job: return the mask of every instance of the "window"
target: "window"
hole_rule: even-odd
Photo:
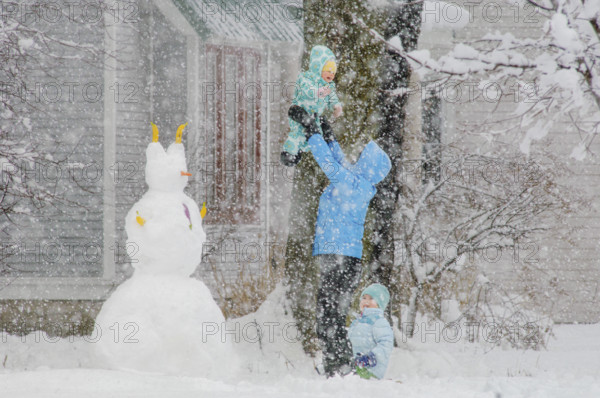
[[[205,105],[206,163],[209,177],[206,181],[206,200],[208,211],[205,221],[210,224],[230,223],[239,224],[253,224],[259,222],[260,198],[260,143],[261,139],[260,66],[260,55],[257,50],[237,47],[206,45],[206,84],[207,92]]]

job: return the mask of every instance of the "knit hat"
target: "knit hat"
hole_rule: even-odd
[[[366,294],[370,295],[374,299],[378,305],[379,309],[385,310],[388,304],[390,299],[390,295],[388,289],[384,286],[380,284],[376,283],[377,284],[372,284],[363,290],[360,297],[362,297]]]
[[[334,60],[330,60],[326,62],[322,70],[322,72],[326,72],[327,71],[332,73],[335,74],[337,70],[337,68],[336,64]]]

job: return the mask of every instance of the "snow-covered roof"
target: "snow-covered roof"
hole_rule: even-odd
[[[231,39],[267,41],[296,42],[301,42],[303,38],[302,13],[301,14],[302,0],[171,0],[200,34],[205,37],[213,36]]]

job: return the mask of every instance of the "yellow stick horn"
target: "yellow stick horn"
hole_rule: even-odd
[[[159,135],[159,131],[157,126],[152,122],[150,122],[152,126],[153,134],[152,138],[152,142],[158,142]]]
[[[176,138],[175,143],[181,143],[182,141],[182,134],[184,129],[187,125],[189,123],[186,123],[179,126],[176,133]]]
[[[136,215],[136,220],[139,225],[142,226],[145,224],[146,220],[142,217],[140,216],[139,211],[136,211],[137,217]]]

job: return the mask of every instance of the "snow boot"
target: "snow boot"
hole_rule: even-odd
[[[320,363],[314,366],[314,367],[317,373],[322,376],[326,376],[325,368],[324,367],[322,363]]]
[[[280,162],[285,166],[289,167],[293,167],[298,164],[301,159],[302,153],[303,152],[299,152],[295,155],[292,154],[286,151],[282,151],[280,157]]]
[[[338,374],[343,377],[344,377],[352,373],[353,369],[351,365],[347,364],[343,364],[345,365],[342,365],[338,368],[337,373]]]
[[[354,374],[364,379],[370,379],[375,377],[370,371],[365,368],[360,367],[356,367],[354,370]]]
[[[323,364],[318,364],[320,365],[315,366],[315,369],[319,375],[324,376],[328,378],[334,377],[337,375],[344,377],[348,375],[353,373],[353,368],[349,365],[342,365],[336,369],[332,369],[326,370]]]

